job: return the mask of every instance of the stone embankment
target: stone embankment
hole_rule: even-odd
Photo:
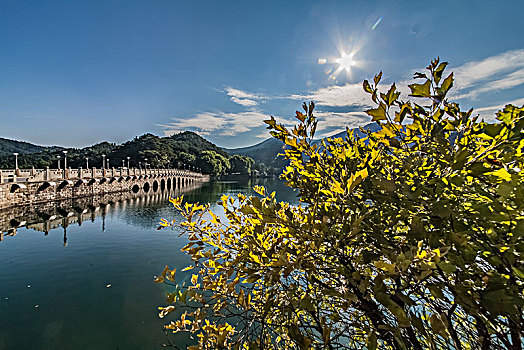
[[[172,169],[130,169],[126,168],[114,169],[81,169],[28,169],[0,170],[0,210],[9,208],[48,202],[122,192],[136,193],[155,193],[159,191],[184,188],[195,184],[209,181],[209,175],[199,173],[186,170]]]

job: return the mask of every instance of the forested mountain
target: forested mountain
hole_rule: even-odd
[[[190,169],[198,168],[209,174],[216,175],[232,173],[250,174],[252,169],[253,160],[242,156],[230,156],[222,149],[192,132],[183,132],[167,137],[161,137],[151,134],[145,134],[119,145],[112,143],[104,142],[84,148],[42,148],[29,144],[27,149],[33,149],[33,153],[27,152],[18,156],[19,168],[44,168],[48,166],[52,168],[58,168],[58,161],[64,167],[64,155],[63,151],[67,151],[67,166],[72,168],[83,167],[101,167],[105,154],[106,166],[118,168],[122,166],[127,167],[129,158],[129,167],[144,167],[153,168],[174,167]],[[13,153],[0,148],[4,155],[0,157],[0,168],[14,168],[14,160]]]
[[[53,147],[40,146],[36,145],[26,142],[13,140],[2,138],[0,138],[0,156],[4,156],[13,155],[13,153],[26,154],[41,152],[48,150],[54,151],[62,149],[61,147],[51,146]]]

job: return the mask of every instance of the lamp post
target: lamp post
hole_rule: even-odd
[[[89,157],[84,158],[86,159],[86,169],[89,169]]]
[[[122,159],[122,160],[122,168],[126,167],[125,166],[124,162],[125,163],[124,159]]]
[[[139,161],[138,163],[139,165],[139,169],[143,168],[141,167],[142,163],[142,162]]]
[[[147,167],[148,163],[147,164],[148,158],[144,158],[145,164],[145,168],[147,171]]]
[[[15,171],[19,170],[18,169],[18,153],[13,153],[13,154],[15,157]]]
[[[102,154],[102,168],[105,169],[105,159],[106,155],[104,154]]]
[[[108,157],[106,160],[106,165],[109,170],[110,167],[110,160]]]
[[[67,152],[69,152],[64,150],[63,152],[64,154],[64,169],[67,169]]]
[[[128,155],[127,160],[127,167],[129,170],[130,164],[130,158]]]
[[[60,161],[61,157],[60,155],[57,155],[58,160],[57,161],[57,169],[59,170],[61,169],[60,165]]]

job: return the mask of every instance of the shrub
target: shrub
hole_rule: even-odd
[[[278,201],[262,187],[254,188],[262,197],[222,197],[223,217],[211,213],[208,205],[182,204],[182,197],[172,202],[186,219],[181,223],[190,240],[183,249],[194,261],[191,286],[178,288],[167,297],[171,305],[160,309],[162,317],[176,309],[187,308],[181,317],[165,327],[176,332],[187,331],[197,335],[199,348],[356,348],[450,348],[505,348],[520,349],[523,335],[524,229],[523,181],[524,109],[508,105],[497,114],[497,122],[489,124],[445,98],[453,83],[453,73],[444,78],[445,63],[435,59],[427,68],[428,72],[414,75],[423,82],[410,85],[412,101],[402,101],[394,83],[386,93],[378,90],[381,73],[362,85],[377,106],[367,112],[381,128],[360,138],[349,132],[348,137],[323,140],[320,145],[312,143],[317,123],[313,103],[304,106],[304,113],[297,112],[298,125],[291,130],[272,119],[266,121],[273,136],[288,145],[286,156],[290,163],[281,176],[288,186],[299,190],[300,206]],[[166,268],[156,282],[175,282],[175,271]]]

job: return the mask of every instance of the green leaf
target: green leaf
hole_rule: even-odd
[[[448,64],[447,62],[443,62],[439,64],[439,65],[435,70],[433,73],[433,76],[436,84],[438,84],[439,83],[445,68]]]
[[[375,332],[373,330],[369,335],[366,341],[366,348],[369,350],[376,350],[377,348],[377,336]]]
[[[496,316],[506,314],[517,314],[516,301],[512,296],[506,294],[504,289],[499,289],[501,290],[496,290],[482,293],[481,298],[482,305],[492,314]]]
[[[304,122],[306,118],[306,117],[307,116],[302,113],[298,111],[296,111],[296,115],[295,116],[300,122]]]
[[[400,92],[396,92],[396,87],[394,83],[393,83],[388,91],[385,95],[382,95],[382,97],[385,103],[389,106],[390,106],[397,100],[400,95]]]
[[[412,84],[407,86],[411,89],[411,93],[410,96],[417,97],[430,97],[431,93],[430,92],[431,82],[432,81],[428,80],[423,84]]]
[[[506,181],[511,181],[511,176],[507,170],[503,168],[498,169],[498,170],[486,173],[486,175],[491,175],[495,176],[501,180]]]
[[[380,71],[376,76],[375,74],[374,80],[375,86],[378,85],[379,81],[380,82],[382,75],[382,71]]]
[[[364,80],[363,84],[363,88],[365,92],[370,93],[374,92],[373,91],[368,81],[369,80]]]
[[[443,322],[437,314],[432,314],[429,319],[432,329],[434,332],[440,335],[446,339],[449,337],[445,324]]]
[[[372,121],[376,121],[385,120],[387,119],[386,114],[386,106],[381,102],[378,108],[367,110],[366,113],[372,117]]]
[[[401,123],[404,121],[405,117],[410,110],[410,106],[409,104],[406,104],[402,105],[400,112],[396,112],[395,115],[395,122]]]
[[[450,73],[444,80],[442,84],[439,88],[439,92],[438,90],[439,95],[444,96],[445,96],[450,89],[453,85],[453,79],[454,81],[453,74],[454,73]]]

